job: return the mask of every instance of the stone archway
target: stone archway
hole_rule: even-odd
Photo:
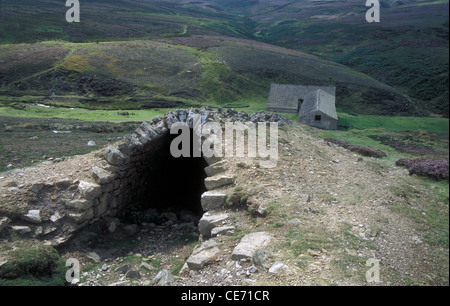
[[[123,211],[137,199],[143,203],[144,208],[159,207],[167,203],[174,207],[195,210],[201,212],[220,210],[225,204],[228,190],[235,184],[236,178],[227,173],[227,161],[219,158],[200,158],[196,160],[175,160],[167,153],[167,147],[174,136],[169,133],[171,126],[178,122],[185,122],[192,128],[192,119],[196,114],[200,116],[202,124],[211,121],[222,123],[226,121],[259,122],[270,120],[285,124],[284,119],[277,115],[260,112],[251,115],[231,110],[214,112],[209,108],[197,109],[171,111],[163,117],[158,116],[142,124],[135,132],[127,136],[121,141],[94,154],[95,158],[82,156],[74,159],[75,165],[82,161],[88,164],[83,165],[84,171],[73,179],[65,178],[54,180],[30,182],[23,188],[10,187],[8,198],[17,198],[15,194],[17,188],[24,196],[22,201],[26,210],[6,216],[0,220],[0,230],[9,228],[21,235],[35,237],[57,246],[65,243],[77,232],[96,222],[117,218]],[[198,225],[200,232],[205,235],[210,235],[209,221],[206,215],[203,223]],[[169,201],[165,201],[167,197],[171,197]]]

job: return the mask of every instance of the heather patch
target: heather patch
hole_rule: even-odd
[[[417,174],[415,175],[424,176],[436,180],[449,180],[449,159],[437,159],[435,160],[423,158],[410,159],[406,158],[401,158],[396,163],[397,166],[402,166],[408,168],[410,175]]]
[[[330,138],[324,139],[329,142],[344,148],[348,150],[359,154],[365,156],[379,158],[386,157],[387,155],[386,153],[381,150],[377,149],[367,146],[354,145],[348,142],[336,139]]]
[[[448,152],[441,151],[429,145],[423,143],[423,139],[429,138],[428,140],[433,143],[438,143],[436,142],[444,140],[442,139],[438,139],[439,135],[435,134],[431,135],[421,135],[422,140],[415,136],[409,134],[403,135],[392,135],[385,134],[381,135],[370,135],[369,137],[373,139],[378,141],[384,145],[389,146],[393,148],[397,151],[403,153],[415,155],[426,157],[443,157],[448,156]],[[447,137],[448,140],[448,134]]]

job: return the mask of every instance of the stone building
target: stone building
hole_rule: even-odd
[[[337,129],[338,119],[335,106],[335,96],[328,93],[320,89],[319,89],[306,96],[302,105],[300,109],[299,116],[299,121],[304,124],[322,129],[333,130]]]
[[[337,129],[337,125],[338,119],[335,106],[335,96],[336,88],[325,86],[308,86],[286,85],[272,84],[268,101],[267,110],[274,112],[294,113],[299,114],[299,121],[304,124],[324,129]]]

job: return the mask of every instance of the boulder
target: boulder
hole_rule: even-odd
[[[82,197],[83,197],[88,200],[92,200],[96,198],[101,194],[102,190],[100,186],[96,184],[84,181],[81,181],[79,184],[78,189]]]
[[[38,210],[30,210],[26,215],[22,215],[22,220],[33,223],[38,224],[42,222],[40,215],[40,211]]]
[[[253,255],[257,248],[265,247],[272,240],[272,236],[265,232],[257,232],[255,233],[247,234],[242,238],[240,242],[235,248],[232,253],[232,259],[235,260],[248,259],[252,259]]]
[[[269,273],[273,274],[277,274],[283,271],[283,270],[287,270],[289,268],[288,266],[281,262],[275,262],[271,267],[269,270]]]
[[[190,270],[198,270],[202,269],[205,265],[209,264],[216,260],[218,256],[220,251],[217,246],[217,243],[212,239],[211,239],[204,242],[199,246],[195,248],[193,252],[186,262]]]
[[[178,220],[176,213],[170,212],[163,212],[165,213],[161,213],[161,216],[170,221],[175,222]]]
[[[96,253],[94,252],[90,252],[86,254],[87,257],[91,259],[96,263],[99,263],[101,260],[100,256]]]
[[[132,133],[134,134],[129,134],[124,137],[124,141],[121,145],[120,144],[118,149],[123,153],[128,155],[131,153],[135,152],[138,148],[142,146],[142,144],[139,139],[139,135],[136,133]]]
[[[115,166],[119,166],[123,165],[126,161],[126,159],[124,155],[116,148],[112,146],[108,146],[105,151],[104,154],[104,156],[107,162],[112,165]]]
[[[86,221],[90,220],[94,218],[94,210],[91,208],[90,208],[85,211],[78,213],[70,213],[68,216],[70,219],[76,223],[82,223],[85,221]]]
[[[213,156],[211,157],[204,157],[204,159],[208,165],[209,166],[210,166],[222,160],[222,158],[221,157]]]
[[[233,226],[226,226],[222,227],[216,227],[212,229],[211,234],[212,237],[215,237],[219,235],[226,235],[233,234],[235,230],[235,227]]]
[[[262,217],[265,217],[267,214],[267,207],[263,205],[260,205],[257,210],[258,215]]]
[[[139,232],[139,226],[136,224],[130,224],[132,225],[127,225],[123,227],[123,229],[126,233],[126,234],[130,235],[134,235]]]
[[[266,270],[266,262],[267,264],[266,257],[266,253],[258,249],[253,253],[252,259],[253,263],[259,268],[262,270]]]
[[[32,231],[30,227],[26,226],[11,226],[12,231],[21,235],[24,235],[30,233]]]
[[[64,217],[60,215],[59,212],[55,212],[50,218],[50,221],[54,223],[58,222],[61,218],[62,218]]]
[[[120,267],[115,269],[115,272],[123,274],[125,274],[129,271],[130,271],[131,268],[130,267],[128,264],[126,264]]]
[[[110,233],[114,233],[116,231],[120,224],[120,220],[117,218],[108,218],[107,220],[106,218],[108,232]]]
[[[229,215],[225,213],[219,213],[215,214],[209,213],[205,213],[200,220],[198,226],[200,234],[201,234],[206,237],[210,237],[212,229],[220,225],[229,218]]]
[[[108,209],[109,203],[111,203],[113,198],[111,195],[107,193],[100,197],[100,199],[97,205],[97,216],[101,216],[106,213]]]
[[[55,183],[55,184],[57,188],[62,189],[64,189],[69,188],[72,183],[70,179],[68,178],[63,178],[59,180]]]
[[[128,271],[125,275],[126,278],[131,279],[140,279],[141,277],[141,275],[139,271],[137,270],[132,270]]]
[[[11,220],[7,217],[1,217],[0,220],[0,233],[10,224]]]
[[[30,189],[33,193],[38,194],[44,187],[44,183],[36,183],[32,185]]]
[[[152,279],[151,284],[161,286],[169,286],[173,283],[174,279],[172,275],[168,270],[165,269],[161,271]]]
[[[141,137],[146,139],[146,141],[149,141],[159,136],[157,132],[153,126],[148,122],[143,122],[140,127],[140,128],[136,130],[136,133],[141,136]]]
[[[139,269],[140,271],[143,267],[144,268],[149,271],[153,271],[153,267],[149,264],[145,262],[143,262],[139,265]]]
[[[107,184],[111,182],[115,179],[115,175],[108,171],[103,169],[96,166],[92,167],[92,175],[95,180],[98,184]]]

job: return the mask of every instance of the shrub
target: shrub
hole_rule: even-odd
[[[396,161],[396,166],[402,166],[407,168],[411,167],[415,160],[420,160],[418,159],[402,158]]]
[[[360,146],[352,145],[348,147],[347,148],[347,149],[353,152],[355,152],[361,155],[371,157],[380,158],[388,156],[386,154],[386,153],[380,150],[365,146]]]
[[[63,261],[56,250],[51,246],[41,245],[39,246],[27,246],[19,248],[11,253],[11,258],[0,269],[0,278],[9,280],[14,279],[25,279],[34,278],[41,279],[56,278],[62,285],[65,280],[65,266]]]
[[[436,160],[420,158],[412,159],[403,158],[396,161],[396,166],[402,166],[408,168],[409,174],[412,175],[414,174],[427,177],[431,179],[438,180],[449,180],[449,161],[445,159],[436,159]]]
[[[354,145],[345,141],[340,140],[332,138],[328,138],[324,140],[331,143],[332,143],[349,150],[356,153],[366,156],[378,158],[385,157],[387,156],[386,153],[378,149],[373,148],[366,146],[364,146]]]
[[[440,157],[447,156],[449,152],[445,152],[434,149],[433,147],[417,143],[409,143],[412,141],[418,142],[421,140],[413,138],[410,136],[402,136],[380,135],[371,135],[369,137],[378,141],[385,145],[389,146],[393,148],[399,152],[416,155],[423,156],[433,156]],[[408,140],[406,142],[402,140]]]
[[[347,148],[352,145],[351,144],[345,141],[340,140],[332,138],[328,138],[324,140],[327,141],[327,142],[335,144],[341,147]]]

